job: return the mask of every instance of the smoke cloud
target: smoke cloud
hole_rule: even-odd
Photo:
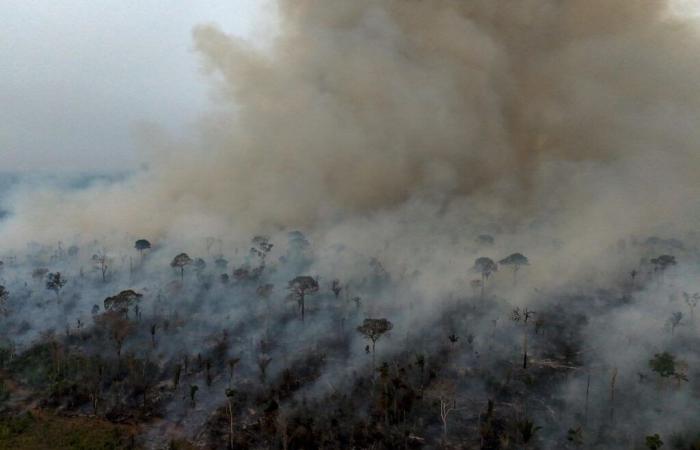
[[[289,226],[324,231],[348,220],[402,207],[417,214],[407,219],[433,223],[448,211],[454,216],[481,215],[514,227],[549,221],[561,240],[589,241],[656,230],[672,221],[678,229],[698,218],[690,214],[697,204],[700,131],[696,127],[700,113],[700,92],[696,87],[700,66],[695,54],[699,35],[693,19],[672,14],[669,1],[581,0],[567,2],[532,0],[506,6],[494,1],[408,1],[279,0],[278,35],[263,49],[205,24],[193,30],[195,46],[215,84],[213,95],[220,107],[202,120],[187,142],[175,142],[153,130],[143,130],[151,167],[123,181],[75,193],[53,189],[33,189],[15,194],[3,232],[9,242],[23,243],[30,239],[58,240],[81,230],[85,236],[125,233],[180,239],[218,233],[267,231]],[[441,205],[433,210],[413,207],[415,202]]]

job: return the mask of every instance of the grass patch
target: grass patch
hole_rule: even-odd
[[[20,450],[24,449],[49,450],[100,450],[135,449],[131,442],[131,434],[127,428],[114,425],[101,420],[85,418],[68,418],[44,414],[25,413],[14,417],[0,418],[0,450]]]

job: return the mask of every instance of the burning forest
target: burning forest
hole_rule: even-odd
[[[179,135],[153,125],[140,128],[139,168],[76,172],[20,170],[10,157],[0,176],[0,449],[679,449],[700,449],[700,311],[700,181],[700,88],[700,7],[672,0],[522,0],[280,0],[265,2],[272,26],[262,43],[227,32],[217,25],[193,24],[191,43],[210,88],[211,107]]]

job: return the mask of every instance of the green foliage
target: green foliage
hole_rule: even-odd
[[[14,358],[8,366],[10,372],[18,377],[22,382],[35,387],[43,385],[49,382],[55,375],[53,367],[50,345],[46,342],[32,347]]]
[[[655,354],[653,359],[649,360],[649,365],[652,370],[657,373],[662,377],[666,378],[671,376],[675,374],[675,369],[676,363],[674,355],[667,352],[664,352],[660,354]]]
[[[653,434],[655,435],[646,436],[645,441],[645,443],[648,449],[653,450],[657,450],[661,448],[664,444],[659,435],[657,434]]]

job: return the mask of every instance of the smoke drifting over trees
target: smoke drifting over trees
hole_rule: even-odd
[[[319,448],[340,442],[360,448],[660,448],[691,448],[698,443],[699,331],[694,315],[699,290],[700,94],[700,28],[696,20],[671,13],[670,2],[657,0],[524,0],[514,3],[489,0],[278,0],[279,32],[263,50],[207,24],[193,28],[194,45],[212,79],[212,94],[222,107],[202,118],[185,142],[152,133],[149,168],[111,182],[97,182],[81,189],[25,185],[5,199],[0,227],[0,375],[38,389],[53,388],[47,407],[142,424],[145,436],[138,445],[153,447],[180,438],[215,448]],[[3,409],[21,409],[21,390],[15,389]]]

